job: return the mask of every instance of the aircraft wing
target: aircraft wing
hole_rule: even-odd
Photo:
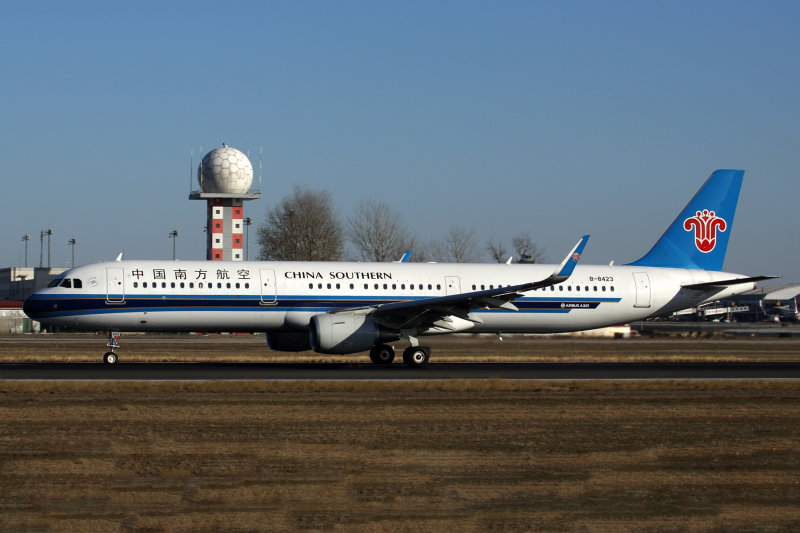
[[[511,303],[514,299],[521,297],[524,292],[561,283],[570,277],[590,236],[585,234],[578,242],[551,275],[542,280],[492,289],[423,299],[389,303],[374,307],[367,314],[388,326],[398,329],[441,327],[445,329],[455,329],[449,322],[448,317],[453,316],[479,324],[482,320],[470,312],[482,308],[496,308],[517,311],[517,307]]]

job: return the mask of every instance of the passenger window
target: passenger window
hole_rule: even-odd
[[[180,282],[180,287],[182,290],[185,286],[185,283],[184,282]]]
[[[572,287],[570,286],[568,286],[567,290],[570,291],[572,291]]]
[[[377,290],[378,290],[379,286],[376,282],[374,285],[374,289]]]
[[[563,286],[559,285],[559,291],[562,291],[563,293],[564,288],[563,290]]]
[[[336,289],[340,289],[340,284],[338,283],[336,283]]]
[[[432,285],[430,284],[428,284],[428,290],[432,290]]]
[[[245,283],[245,288],[248,289],[249,289],[249,283]]]
[[[365,290],[368,289],[368,283],[367,285],[365,282],[364,287]]]
[[[175,282],[171,282],[170,286],[174,289],[175,287]]]
[[[437,290],[441,290],[441,285],[439,284],[436,285]]]
[[[323,287],[322,283],[318,283],[318,289],[322,289]]]
[[[404,290],[405,290],[406,287],[405,284],[401,284],[401,289]]]
[[[396,290],[396,284],[392,284],[392,289],[395,290]]]
[[[383,284],[383,288],[385,291],[388,287],[388,284],[383,283],[385,284]]]
[[[147,282],[143,282],[143,285],[142,283],[143,288],[147,288],[148,287],[148,283]]]
[[[220,289],[222,288],[222,286],[221,282],[218,282],[217,284],[217,288]]]
[[[161,286],[163,287],[161,288],[166,288],[166,282],[162,282]]]
[[[198,284],[198,288],[202,289],[204,286],[202,282],[199,282]],[[173,286],[174,288],[174,283]]]
[[[229,283],[230,282],[226,283],[226,288],[229,289],[231,288],[231,284]]]
[[[354,285],[355,284],[351,283],[350,282],[349,287],[351,290],[354,289]]]
[[[610,289],[611,292],[614,292],[615,290],[614,286],[611,286]]]
[[[331,284],[329,283],[327,283],[327,289],[331,289]]]
[[[138,282],[133,282],[133,286],[134,288],[138,288]]]
[[[309,283],[309,289],[313,289],[313,283]]]
[[[576,291],[580,291],[581,289],[581,287],[580,286],[576,286]]]
[[[414,284],[411,284],[410,287],[411,290],[414,290]]]
[[[236,290],[237,289],[240,289],[240,283],[237,282],[235,285]]]

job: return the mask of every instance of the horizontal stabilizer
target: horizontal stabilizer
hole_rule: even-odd
[[[757,276],[753,277],[735,278],[731,279],[684,285],[681,287],[689,289],[707,289],[720,288],[738,284],[755,282],[777,278],[778,276]]]

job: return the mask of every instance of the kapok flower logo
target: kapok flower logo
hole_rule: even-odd
[[[727,228],[727,223],[723,218],[717,217],[714,211],[704,210],[702,211],[697,211],[695,216],[686,219],[683,224],[685,231],[695,231],[695,244],[698,250],[704,253],[709,253],[716,247],[716,231],[724,232]]]

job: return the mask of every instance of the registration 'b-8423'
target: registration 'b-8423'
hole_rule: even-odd
[[[460,332],[546,333],[576,331],[626,323],[672,312],[744,292],[770,276],[750,276],[721,272],[744,172],[740,170],[716,170],[647,254],[628,265],[577,265],[590,236],[581,237],[558,265],[522,264],[374,263],[320,262],[120,261],[81,266],[71,269],[24,301],[24,312],[39,322],[83,330],[109,332],[109,350],[104,356],[105,363],[117,362],[117,331],[210,331],[265,332],[270,349],[284,351],[314,350],[325,354],[346,354],[367,351],[375,364],[390,364],[395,358],[393,343],[404,342],[403,360],[411,368],[426,365],[431,349],[419,343],[422,337]]]

